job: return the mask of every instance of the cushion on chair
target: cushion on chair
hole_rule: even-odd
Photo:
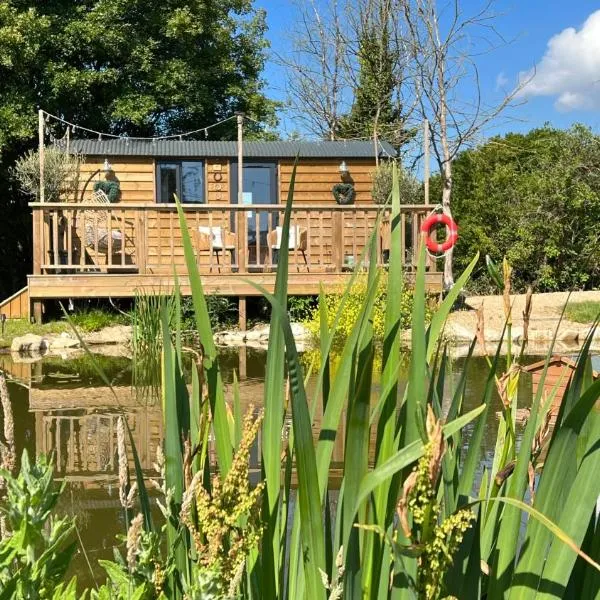
[[[218,250],[224,248],[223,232],[222,227],[216,227],[200,226],[198,229],[200,233],[207,236],[211,239],[212,243],[212,248]]]
[[[102,252],[107,252],[109,244],[108,245],[109,239],[108,230],[101,228],[97,228],[97,238],[98,250]],[[85,228],[85,241],[87,247],[95,248],[96,244],[96,232],[94,228],[91,224],[87,224]],[[118,230],[111,230],[112,246],[112,252],[119,252],[122,248],[122,243],[123,239],[122,232]]]
[[[289,232],[289,238],[288,249],[292,250],[296,249],[297,243],[299,240],[300,228],[297,226],[291,226]],[[276,228],[276,241],[272,248],[278,250],[281,248],[282,234],[282,227],[278,226]]]

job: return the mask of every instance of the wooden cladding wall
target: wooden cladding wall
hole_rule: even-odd
[[[207,202],[210,204],[225,204],[230,202],[230,187],[229,189],[230,176],[229,163],[227,159],[207,159],[205,171]]]
[[[294,198],[299,203],[308,203],[333,204],[332,186],[343,181],[338,170],[341,160],[335,159],[320,160],[314,159],[303,159],[298,165]],[[155,160],[151,158],[121,157],[114,157],[111,161],[115,178],[120,182],[122,202],[154,203],[156,199],[155,194]],[[230,202],[230,161],[225,158],[205,159],[206,198],[208,203],[219,204]],[[375,166],[373,160],[346,160],[349,176],[355,187],[357,204],[371,204],[372,176]],[[283,159],[279,161],[279,199],[282,204],[286,202],[293,166],[293,160]],[[81,167],[77,199],[79,200],[85,183],[91,174],[98,169],[102,169],[104,157],[88,157]],[[93,178],[87,186],[84,200],[90,200],[94,182],[105,178],[101,170]]]
[[[114,177],[120,183],[121,193],[120,202],[143,203],[152,204],[156,203],[155,182],[155,160],[151,158],[114,157],[111,161]],[[226,203],[230,202],[229,177],[229,163],[227,159],[205,159],[205,190],[208,203]],[[77,195],[77,201],[81,200],[81,194],[88,178],[97,170],[103,168],[104,159],[100,157],[87,157],[86,163],[81,164]],[[99,171],[85,188],[84,201],[89,201],[92,195],[94,183],[105,178],[104,171]]]
[[[120,184],[121,193],[120,202],[151,203],[155,202],[154,162],[152,158],[118,157],[110,158],[114,177]],[[88,178],[97,170],[101,169],[92,179],[86,187],[83,200],[89,201],[93,192],[94,182],[105,179],[105,175],[102,170],[104,158],[96,157],[87,157],[86,161],[81,165],[78,186],[77,202],[81,200],[81,194]]]
[[[28,288],[25,287],[20,290],[5,300],[0,303],[0,314],[4,315],[8,319],[18,319],[29,318],[29,310],[30,306]]]
[[[339,171],[341,159],[313,160],[300,160],[297,169],[294,194],[294,201],[303,204],[307,203],[330,204],[335,203],[332,191],[334,185],[343,181]],[[363,161],[355,160],[346,160],[349,176],[348,181],[354,184],[357,204],[372,204],[372,175],[375,169],[374,160]],[[293,161],[281,160],[279,164],[279,182],[280,202],[285,203],[289,189],[290,182],[293,169]]]

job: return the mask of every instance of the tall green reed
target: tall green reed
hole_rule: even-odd
[[[173,294],[165,294],[160,292],[141,292],[136,290],[132,315],[132,363],[133,367],[132,376],[132,383],[140,399],[158,399],[161,381],[160,370],[162,346],[161,315],[165,309],[171,324],[175,313],[175,299]]]

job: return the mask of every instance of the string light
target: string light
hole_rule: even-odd
[[[128,144],[129,140],[142,141],[151,141],[176,139],[183,140],[183,136],[188,136],[203,132],[206,139],[208,138],[208,130],[236,118],[237,116],[233,115],[215,123],[186,133],[152,137],[126,137]],[[42,110],[46,122],[53,119],[62,123],[71,128],[73,133],[78,130],[98,136],[100,142],[103,138],[123,139],[123,135],[119,135],[102,132],[81,126],[68,121],[62,118]]]

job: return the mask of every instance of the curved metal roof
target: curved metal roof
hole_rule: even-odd
[[[72,140],[70,145],[71,151],[86,155],[99,156],[126,156],[194,158],[214,157],[229,158],[237,158],[237,143],[233,141],[159,140],[151,141],[120,139],[97,140],[79,139]],[[331,158],[342,159],[349,158],[374,158],[374,144],[370,141],[248,141],[243,143],[244,158],[293,158],[297,155],[301,158]],[[396,151],[388,142],[378,142],[379,157],[396,157]]]

